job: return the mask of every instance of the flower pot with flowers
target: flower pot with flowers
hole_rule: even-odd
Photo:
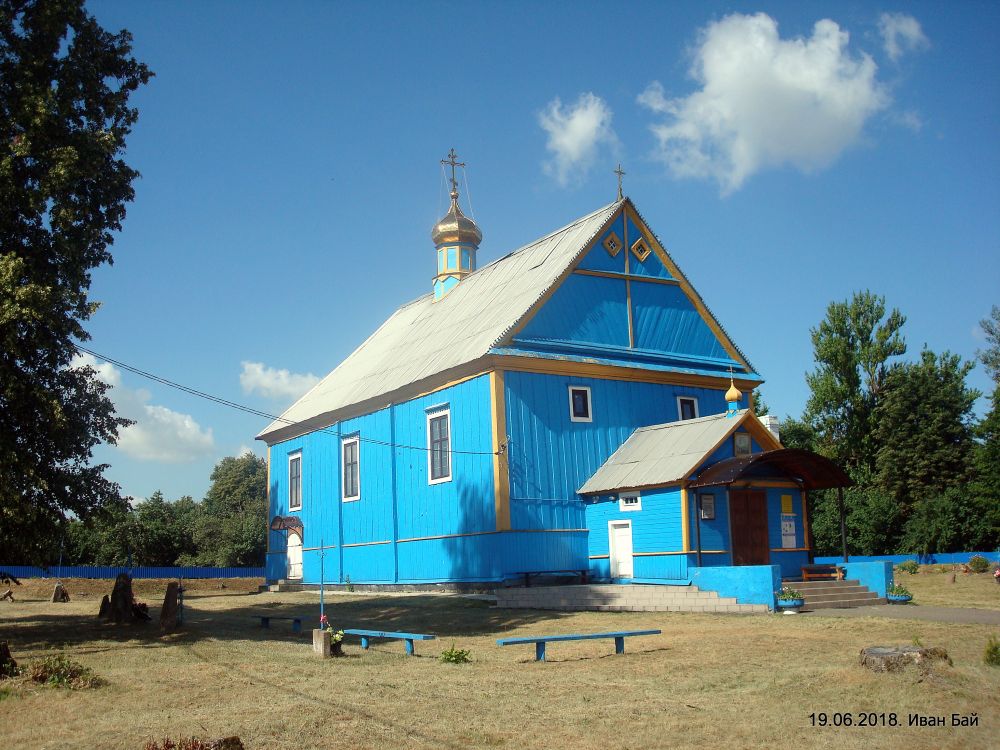
[[[776,592],[777,605],[778,609],[786,614],[796,614],[805,603],[803,595],[798,591],[790,587],[784,586],[780,591]]]
[[[888,602],[891,604],[905,604],[911,601],[913,597],[910,591],[901,585],[895,583],[888,588],[886,597]]]
[[[331,656],[343,656],[342,647],[342,643],[344,636],[344,630],[334,630],[325,614],[320,617],[320,628],[313,629],[313,641],[314,651],[323,658],[328,658]]]
[[[996,583],[1000,584],[1000,568],[998,568],[994,570],[993,576]]]

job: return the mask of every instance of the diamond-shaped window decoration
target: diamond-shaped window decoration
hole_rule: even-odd
[[[603,241],[603,245],[610,256],[614,257],[621,249],[622,245],[621,241],[613,230]]]
[[[631,251],[640,262],[645,261],[651,252],[647,244],[643,238],[639,238],[631,247]]]

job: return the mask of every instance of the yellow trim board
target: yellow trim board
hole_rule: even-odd
[[[510,371],[525,372],[550,375],[563,375],[635,382],[689,386],[723,390],[729,386],[729,375],[714,376],[689,374],[674,372],[645,370],[640,368],[585,362],[516,355],[492,355],[486,359],[494,367]],[[748,387],[753,384],[749,381],[735,380],[737,387]]]
[[[682,526],[682,550],[686,552],[690,551],[690,521],[688,496],[686,487],[681,486],[681,507],[683,523]]]
[[[504,374],[502,370],[490,371],[491,407],[493,464],[495,523],[497,532],[511,529],[510,512],[509,464],[506,448],[507,438],[505,408]]]

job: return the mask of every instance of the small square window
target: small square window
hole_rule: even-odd
[[[686,420],[698,418],[698,403],[697,398],[691,397],[677,397],[678,416],[679,420]]]
[[[647,244],[644,239],[640,237],[635,243],[633,243],[631,248],[632,252],[640,262],[645,261],[651,252]]]
[[[622,242],[613,230],[604,240],[602,244],[607,252],[613,257],[615,257],[622,247]]]
[[[641,499],[638,492],[632,493],[623,493],[619,494],[619,507],[621,512],[632,511],[641,511]]]
[[[699,497],[699,504],[701,511],[701,520],[713,520],[716,518],[715,509],[715,496],[712,494],[701,494]]]
[[[574,386],[569,386],[569,401],[571,422],[592,422],[591,395],[590,387]]]
[[[750,433],[738,432],[734,434],[734,452],[735,456],[749,456],[752,452],[752,441]]]

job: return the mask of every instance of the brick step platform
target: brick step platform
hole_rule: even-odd
[[[505,588],[496,590],[498,607],[568,611],[648,611],[749,613],[766,613],[770,609],[765,605],[739,604],[735,598],[721,597],[716,592],[702,591],[693,586],[596,584],[521,588]]]

